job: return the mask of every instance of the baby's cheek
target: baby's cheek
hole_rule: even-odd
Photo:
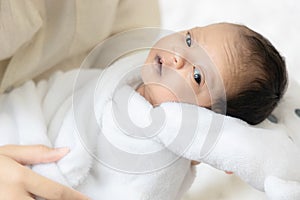
[[[166,102],[178,102],[178,96],[169,89],[168,88],[161,85],[153,85],[152,90],[153,96],[153,100],[155,103],[156,104],[160,104]]]
[[[206,86],[202,88],[197,96],[198,96],[198,104],[196,104],[202,107],[210,107],[211,105],[212,100],[209,92],[207,87]]]

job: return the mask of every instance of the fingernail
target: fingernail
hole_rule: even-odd
[[[67,147],[59,147],[61,148],[56,148],[55,151],[61,154],[66,154],[70,152],[70,149]]]

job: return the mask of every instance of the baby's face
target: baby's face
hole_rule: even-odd
[[[215,24],[204,27],[198,27],[170,35],[163,38],[154,45],[149,54],[142,70],[142,77],[144,84],[144,95],[147,100],[156,105],[169,101],[183,102],[190,103],[206,107],[210,107],[212,100],[210,95],[217,95],[225,87],[227,95],[230,90],[231,73],[234,69],[229,65],[234,57],[234,51],[233,44],[237,35],[236,28],[229,24]],[[224,84],[222,88],[219,84]]]

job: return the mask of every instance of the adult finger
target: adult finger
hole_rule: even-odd
[[[196,165],[200,164],[200,162],[192,160],[191,163],[192,165]]]
[[[50,180],[40,175],[35,173],[29,169],[25,168],[26,172],[25,173],[24,181],[25,189],[29,192],[35,195],[46,199],[53,200],[85,200],[90,199],[77,191],[67,187],[63,185]]]
[[[0,147],[0,155],[3,155],[9,157],[22,164],[26,165],[42,163],[54,162],[60,159],[64,156],[69,152],[69,148],[58,148],[54,149],[43,145],[30,145],[26,146],[18,145],[6,145]]]

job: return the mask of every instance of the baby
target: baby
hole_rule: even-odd
[[[48,81],[43,81],[35,85],[31,81],[7,94],[0,96],[0,131],[1,137],[0,144],[16,143],[21,144],[42,144],[56,147],[65,146],[70,147],[71,152],[57,163],[33,166],[34,170],[64,184],[74,187],[96,199],[106,198],[121,199],[125,196],[129,199],[173,199],[179,199],[192,182],[193,172],[189,160],[181,158],[162,169],[144,174],[132,174],[113,167],[117,165],[139,167],[136,163],[150,165],[151,160],[147,160],[143,163],[136,160],[128,161],[126,155],[114,158],[117,149],[107,146],[106,139],[131,151],[142,150],[155,146],[161,148],[155,141],[140,141],[139,145],[134,138],[125,136],[116,123],[115,118],[111,110],[115,101],[110,90],[99,87],[95,90],[101,70],[88,70],[80,72],[83,78],[78,79],[78,73],[74,71],[55,75]],[[165,37],[157,42],[150,52],[142,69],[141,78],[138,72],[136,76],[135,83],[141,83],[133,97],[133,102],[129,106],[137,107],[131,116],[140,121],[151,107],[170,101],[190,103],[222,112],[223,104],[227,103],[226,114],[244,120],[250,124],[256,124],[264,120],[272,111],[283,95],[287,83],[285,64],[282,58],[273,46],[260,35],[243,26],[223,23],[193,29]],[[105,82],[107,87],[117,81],[124,66],[123,62],[117,71],[113,71],[113,67],[107,68],[108,73],[102,77],[101,81]],[[203,55],[198,53],[198,44],[204,49],[208,55],[212,63],[199,62]],[[107,162],[95,162],[95,158],[103,158],[103,153]],[[73,84],[76,80],[77,86],[73,92]],[[170,152],[166,152],[166,156],[174,155]],[[91,105],[96,102],[95,110]],[[95,120],[94,112],[100,125]],[[78,132],[84,133],[79,136]]]
[[[144,84],[138,90],[146,99],[154,105],[158,105],[167,101],[172,101],[192,103],[207,108],[217,107],[226,101],[227,106],[226,115],[241,119],[252,125],[258,124],[268,117],[283,96],[287,83],[287,75],[285,61],[271,43],[261,35],[242,25],[226,23],[220,23],[203,27],[199,27],[173,34],[162,39],[152,48],[146,61],[147,65],[143,68],[142,76]],[[205,66],[198,66],[186,59],[197,60],[201,56],[192,51],[199,46],[203,47],[217,69],[218,74],[214,73]],[[218,87],[222,86],[213,83],[218,82],[218,77],[221,77],[225,90],[226,99],[224,100]],[[172,81],[165,81],[169,76],[170,70],[179,75],[183,79],[172,77]],[[189,99],[185,98],[184,92],[189,89],[192,89],[194,93],[193,97]],[[158,65],[160,69],[157,72],[154,68]],[[216,97],[211,96],[214,90],[214,94]],[[207,84],[211,84],[210,89]],[[182,85],[186,85],[185,89]]]

